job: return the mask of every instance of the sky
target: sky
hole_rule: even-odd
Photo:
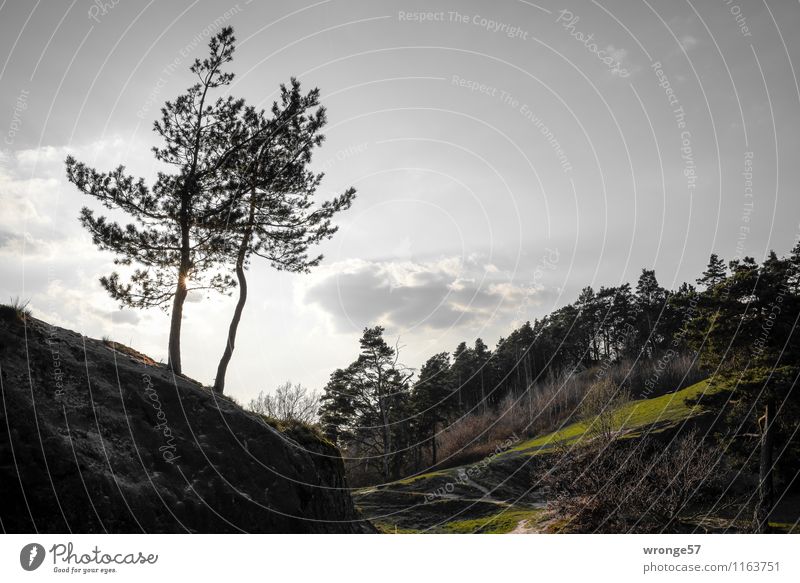
[[[3,0],[0,13],[0,301],[18,297],[28,302],[34,316],[93,337],[107,336],[165,361],[169,314],[122,309],[102,291],[97,279],[113,270],[113,255],[96,250],[76,219],[81,207],[102,208],[65,181],[64,160],[69,153],[103,171],[124,163],[130,173],[151,181],[160,169],[150,150],[159,143],[151,129],[161,104],[192,84],[188,68],[221,26],[233,26],[238,40],[229,92],[268,108],[281,83],[296,75],[305,88],[320,87],[329,122],[312,164],[327,174],[317,195],[322,201],[353,185],[359,192],[353,207],[337,219],[341,231],[320,247],[325,262],[308,275],[279,273],[255,259],[248,274],[250,293],[225,389],[242,402],[289,379],[321,390],[332,371],[354,360],[362,328],[380,323],[402,350],[402,362],[417,369],[430,355],[482,337],[491,347],[516,326],[575,300],[580,288],[635,282],[642,268],[654,268],[662,285],[671,289],[698,276],[713,251],[726,259],[789,252],[800,230],[799,164],[800,100],[796,70],[800,48],[800,6],[797,2],[677,1],[528,2],[523,0],[406,2],[331,0],[304,2],[75,0],[71,2]],[[205,383],[212,383],[235,297],[190,296],[183,325],[183,372]]]

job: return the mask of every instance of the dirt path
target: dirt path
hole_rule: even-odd
[[[494,501],[492,497],[492,492],[487,488],[479,484],[473,480],[468,476],[467,472],[463,470],[459,470],[458,474],[460,481],[478,490],[483,493],[488,500]]]
[[[555,532],[552,528],[559,520],[555,517],[549,516],[546,514],[536,519],[522,519],[517,525],[509,534],[542,534]],[[544,503],[541,508],[545,508]]]
[[[508,534],[537,534],[541,532],[538,528],[533,526],[530,519],[524,519],[519,522],[515,528]]]

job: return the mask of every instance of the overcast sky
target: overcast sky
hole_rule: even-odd
[[[307,89],[318,85],[331,120],[314,165],[326,171],[321,197],[356,186],[359,199],[340,220],[340,233],[323,247],[325,263],[309,276],[280,274],[256,259],[250,270],[250,296],[228,377],[227,390],[242,401],[287,379],[321,389],[331,371],[353,360],[362,327],[380,322],[404,346],[403,361],[417,368],[427,356],[481,336],[491,346],[518,324],[574,300],[579,288],[635,281],[642,267],[654,268],[666,288],[697,277],[713,251],[728,259],[746,254],[761,258],[771,248],[786,254],[798,234],[800,102],[795,66],[800,49],[798,2],[676,1],[528,2],[524,0],[405,2],[327,0],[312,2],[91,1],[55,2],[4,0],[0,8],[0,297],[29,299],[35,316],[94,337],[105,335],[165,360],[169,316],[159,311],[120,311],[96,281],[112,269],[111,255],[97,251],[76,220],[81,205],[101,208],[65,181],[63,161],[68,152],[102,170],[124,163],[132,173],[151,179],[159,169],[149,150],[156,143],[151,127],[162,102],[181,93],[191,82],[187,69],[220,26],[233,25],[238,40],[231,93],[267,107],[280,84],[297,75]],[[185,311],[183,348],[185,373],[211,384],[234,300],[213,296],[192,298]]]

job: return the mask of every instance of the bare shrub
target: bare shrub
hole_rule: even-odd
[[[624,362],[612,371],[612,377],[614,381],[627,387],[636,398],[648,398],[676,391],[701,381],[707,376],[699,367],[694,356],[668,351],[651,359],[640,361],[635,364],[628,362]]]
[[[652,507],[646,510],[661,522],[667,524],[681,516],[692,519],[702,512],[693,504],[713,489],[720,484],[721,480],[719,476],[723,474],[719,452],[703,444],[696,432],[692,432],[670,444],[665,459],[651,455],[651,460],[639,459],[640,471],[644,476],[644,481],[648,483],[647,491],[654,493]]]
[[[693,432],[665,444],[648,437],[637,440],[617,440],[601,445],[596,441],[588,445],[569,448],[562,447],[548,463],[551,467],[543,467],[543,475],[538,484],[548,492],[551,508],[568,521],[570,530],[582,532],[672,532],[686,530],[686,522],[701,516],[703,506],[718,499],[722,481],[718,454],[708,447]]]
[[[590,437],[599,438],[606,443],[612,440],[620,428],[624,420],[622,408],[630,402],[630,393],[626,388],[618,386],[610,378],[606,377],[593,383],[589,388],[580,404],[580,416],[588,424],[587,433]]]
[[[277,387],[274,393],[268,393],[261,391],[258,396],[250,401],[247,408],[255,413],[262,414],[280,421],[296,421],[307,424],[314,424],[317,420],[319,405],[319,394],[315,391],[310,391],[300,384],[293,384],[289,381]]]
[[[509,394],[493,408],[462,417],[451,424],[437,436],[437,448],[440,453],[441,466],[452,466],[482,458],[494,449],[498,443],[513,435],[520,436],[534,436],[554,429],[573,417],[590,381],[589,376],[581,375],[566,375],[533,385],[521,394]]]

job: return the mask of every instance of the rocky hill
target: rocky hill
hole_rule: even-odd
[[[356,514],[348,489],[339,450],[306,427],[278,427],[186,377],[175,377],[166,367],[120,344],[88,338],[43,322],[5,306],[0,311],[0,526],[4,532],[268,532],[289,533],[366,532],[373,528]]]

